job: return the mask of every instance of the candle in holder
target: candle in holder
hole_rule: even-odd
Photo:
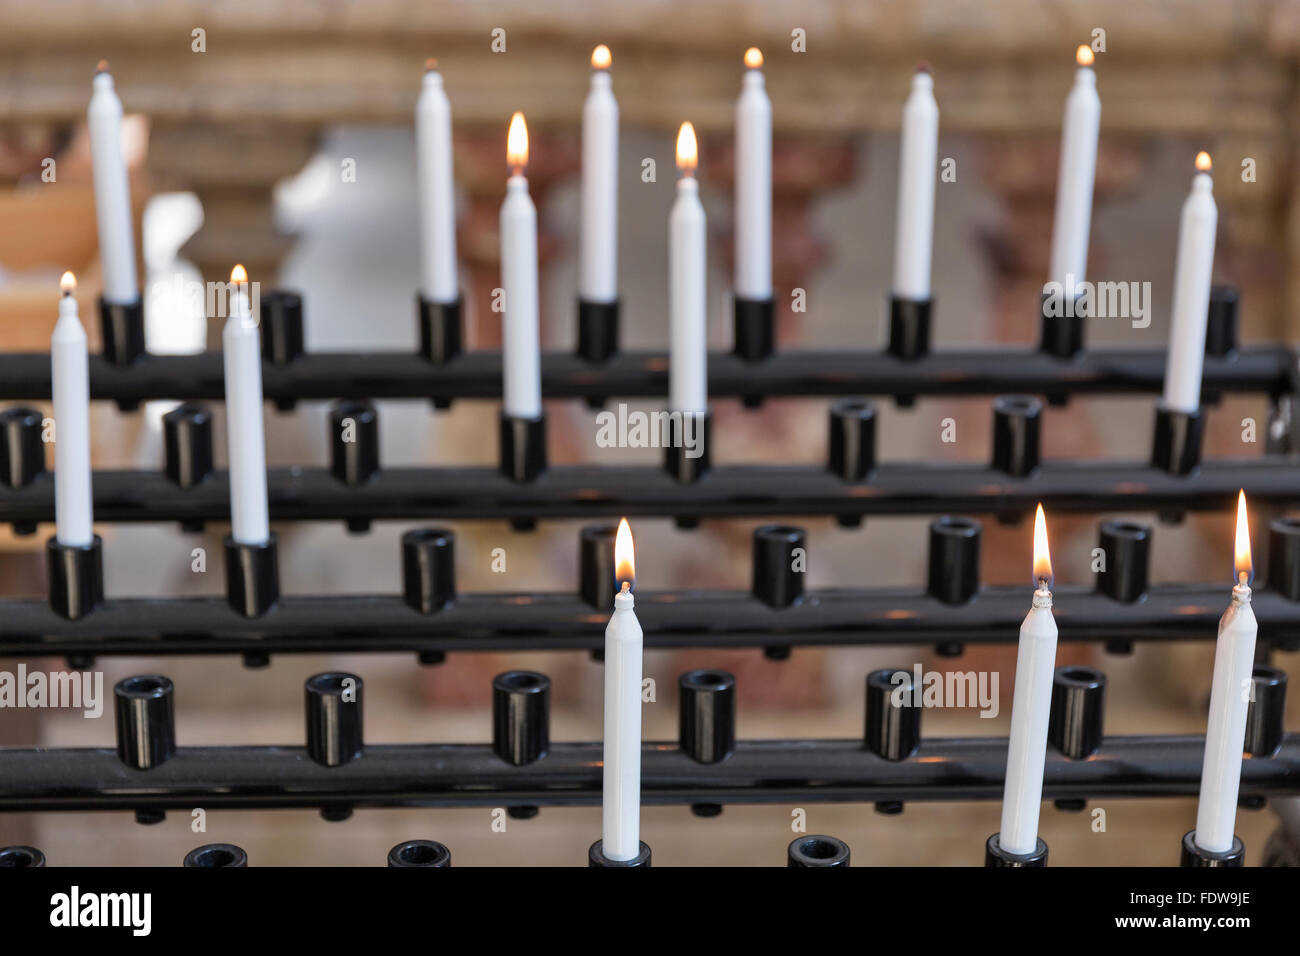
[[[269,541],[269,529],[263,411],[260,338],[257,321],[252,315],[247,288],[248,274],[242,265],[236,265],[232,271],[229,315],[223,330],[226,422],[233,540],[239,544],[264,545]]]
[[[939,112],[933,93],[933,78],[927,66],[922,65],[913,76],[911,92],[904,106],[902,124],[893,285],[892,291],[895,296],[916,301],[928,301],[931,297],[931,266]]]
[[[694,173],[698,160],[697,140],[691,123],[685,121],[680,127],[676,147],[677,164],[682,174],[677,183],[677,195],[670,214],[669,244],[670,328],[669,410],[700,415],[707,411],[707,277],[706,240],[707,224]]]
[[[1235,824],[1258,625],[1251,606],[1250,578],[1253,569],[1246,504],[1243,490],[1238,497],[1234,557],[1235,584],[1232,590],[1231,603],[1219,623],[1194,841],[1200,849],[1214,853],[1227,853],[1233,849]]]
[[[92,474],[91,470],[87,338],[79,318],[75,293],[76,281],[72,272],[64,272],[60,283],[61,297],[50,349],[55,430],[55,506],[56,538],[59,544],[74,547],[89,547],[93,540]]]
[[[1066,101],[1059,161],[1057,191],[1051,245],[1049,279],[1061,289],[1066,299],[1072,301],[1078,293],[1079,284],[1085,281],[1101,107],[1096,88],[1096,76],[1092,67],[1094,55],[1090,47],[1081,44],[1075,53],[1078,66],[1073,87]]]
[[[617,300],[617,251],[619,106],[613,93],[609,70],[612,60],[609,48],[601,43],[592,53],[590,90],[584,103],[582,121],[581,222],[580,241],[580,298],[584,302],[609,304]]]
[[[1209,172],[1212,165],[1210,155],[1202,150],[1196,157],[1196,170],[1190,192],[1182,207],[1176,256],[1172,311],[1171,334],[1162,403],[1170,410],[1192,413],[1199,409],[1207,324],[1217,227],[1217,207],[1213,194],[1213,182]]]
[[[738,299],[766,302],[772,298],[771,260],[772,256],[771,216],[772,190],[772,112],[762,70],[763,54],[756,48],[749,48],[743,56],[746,69],[736,109],[734,212],[735,242],[734,293]]]
[[[506,415],[518,418],[536,419],[541,415],[537,225],[536,211],[524,173],[528,160],[528,135],[523,113],[515,112],[508,130],[507,155],[512,174],[508,180],[506,197],[500,211],[501,270],[505,310],[503,345],[504,407]]]
[[[1052,611],[1052,569],[1043,509],[1039,503],[1035,516],[1033,573],[1035,584],[1031,608],[1020,629],[1003,804],[998,844],[1005,853],[1026,857],[1036,851],[1058,631]]]
[[[131,304],[139,300],[135,263],[132,215],[127,168],[122,148],[122,104],[115,91],[114,82],[106,61],[101,61],[96,72],[87,117],[92,158],[94,193],[97,219],[100,257],[103,274],[103,297],[106,302],[118,305]]]
[[[446,305],[454,304],[460,295],[457,268],[455,199],[454,188],[451,109],[435,59],[426,62],[421,90],[416,109],[417,187],[419,202],[421,262],[421,290],[425,301]]]
[[[635,613],[632,589],[635,578],[633,539],[626,518],[620,520],[615,541],[616,579],[621,586],[614,600],[614,610],[605,633],[604,734],[602,798],[602,851],[609,860],[622,862],[637,858],[640,852],[641,699],[643,634]]]

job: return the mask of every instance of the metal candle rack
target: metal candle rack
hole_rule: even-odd
[[[921,395],[996,395],[988,464],[902,464],[876,461],[874,408],[850,397],[830,407],[825,466],[714,466],[707,413],[699,457],[666,447],[663,467],[547,467],[544,422],[502,419],[499,468],[382,468],[374,398],[420,398],[445,408],[452,400],[498,397],[501,355],[461,352],[460,307],[419,302],[420,349],[410,354],[306,353],[301,300],[290,292],[263,296],[264,392],[281,409],[301,400],[332,399],[330,466],[270,470],[269,503],[274,520],[340,520],[359,533],[375,520],[505,518],[522,530],[552,518],[661,514],[687,528],[707,516],[823,515],[850,526],[873,514],[963,512],[1018,522],[1040,499],[1054,511],[1149,510],[1168,520],[1188,510],[1225,509],[1240,486],[1257,502],[1284,507],[1300,500],[1292,430],[1300,373],[1296,353],[1283,347],[1237,347],[1235,292],[1213,291],[1202,390],[1207,405],[1226,392],[1264,393],[1273,402],[1265,456],[1257,460],[1201,461],[1205,414],[1155,411],[1150,460],[1140,464],[1041,460],[1042,401],[1060,404],[1075,395],[1156,393],[1164,380],[1164,350],[1085,350],[1080,320],[1045,316],[1038,350],[929,352],[929,309],[891,309],[890,341],[882,352],[776,352],[769,308],[737,310],[737,351],[709,356],[709,393],[755,405],[767,397],[887,395],[906,406]],[[549,742],[549,678],[516,670],[493,681],[493,744],[363,745],[360,677],[320,674],[306,684],[306,746],[187,748],[175,744],[171,681],[155,674],[127,679],[115,688],[118,749],[0,749],[0,811],[126,809],[148,824],[176,807],[315,807],[333,821],[365,806],[503,806],[523,818],[545,805],[599,804],[601,744]],[[415,650],[424,664],[439,663],[448,651],[583,648],[597,655],[614,588],[612,527],[583,529],[576,594],[456,594],[452,533],[424,528],[404,535],[401,594],[315,597],[280,596],[274,543],[254,556],[227,545],[227,598],[119,598],[103,595],[101,541],[75,555],[50,544],[50,600],[0,599],[0,656],[62,654],[83,667],[96,655],[234,653],[259,666],[274,652]],[[895,813],[909,800],[994,799],[1002,793],[1005,739],[921,739],[920,709],[890,702],[914,677],[902,668],[868,675],[865,733],[860,741],[735,741],[733,677],[719,670],[682,675],[679,741],[644,745],[643,801],[686,804],[705,816],[729,803],[864,801]],[[1012,642],[1025,605],[1024,589],[980,587],[978,521],[943,516],[932,523],[926,588],[805,590],[790,557],[807,543],[802,528],[770,524],[755,531],[751,590],[637,594],[648,647],[755,646],[780,659],[797,645],[934,644],[941,654],[958,655],[967,642]],[[187,402],[165,416],[163,469],[95,473],[95,515],[99,521],[176,521],[189,531],[229,517],[228,478],[214,467],[210,415],[197,401],[222,398],[221,355],[159,356],[143,352],[142,310],[103,307],[104,354],[90,360],[91,395],[130,408],[153,398]],[[1195,794],[1204,742],[1200,737],[1103,737],[1104,674],[1073,666],[1057,669],[1044,793],[1062,809],[1080,809],[1090,797]],[[1142,640],[1209,639],[1221,609],[1223,586],[1148,586],[1150,526],[1110,520],[1099,528],[1106,565],[1093,588],[1061,587],[1056,593],[1063,640],[1099,641],[1118,654]],[[665,355],[617,351],[617,309],[594,317],[582,312],[578,352],[542,356],[542,393],[552,398],[660,397],[668,391]],[[1300,792],[1300,737],[1282,733],[1285,673],[1257,666],[1241,787],[1243,806]],[[40,414],[13,407],[0,415],[0,519],[24,534],[53,519],[53,477],[45,469]],[[1270,524],[1266,586],[1255,595],[1263,652],[1300,646],[1300,521],[1279,519]],[[49,357],[0,355],[0,399],[46,399],[50,390]],[[809,836],[790,844],[790,866],[848,865],[848,847],[831,837]],[[392,866],[447,866],[451,855],[443,844],[414,839],[390,850]],[[188,854],[188,866],[247,866],[242,849],[215,843]],[[39,850],[7,847],[0,855],[40,866]],[[1187,865],[1234,865],[1198,855],[1184,851]],[[990,865],[1041,865],[1043,861],[989,858]]]

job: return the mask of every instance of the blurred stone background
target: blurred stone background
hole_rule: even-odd
[[[1152,326],[1094,322],[1088,338],[1099,345],[1164,346],[1178,216],[1198,148],[1213,153],[1221,220],[1215,278],[1241,287],[1243,341],[1296,340],[1300,204],[1295,158],[1300,2],[958,0],[773,2],[457,3],[135,3],[0,3],[0,349],[45,350],[54,320],[58,274],[77,271],[83,316],[92,316],[99,270],[84,116],[95,62],[109,58],[129,119],[126,128],[153,350],[189,351],[217,344],[221,322],[190,314],[165,293],[175,279],[223,279],[237,260],[260,282],[304,293],[309,349],[415,347],[412,296],[418,280],[412,115],[424,58],[438,56],[455,113],[461,254],[471,347],[496,347],[501,325],[484,300],[499,282],[496,229],[508,115],[522,108],[533,132],[532,184],[543,228],[543,343],[557,349],[574,344],[579,121],[592,45],[610,44],[622,114],[620,261],[626,348],[666,347],[666,239],[675,126],[690,118],[701,132],[701,173],[710,223],[711,348],[729,348],[730,131],[745,46],[762,46],[774,109],[775,277],[780,299],[806,288],[808,312],[780,315],[780,346],[878,347],[892,261],[899,112],[916,61],[932,63],[941,113],[940,157],[956,160],[957,181],[937,186],[934,345],[1020,346],[1035,341],[1037,292],[1046,272],[1060,121],[1077,45],[1106,32],[1096,71],[1104,109],[1089,277],[1153,283]],[[301,742],[302,680],[321,669],[347,668],[365,677],[368,742],[489,740],[489,678],[508,667],[536,667],[554,678],[554,739],[598,739],[602,669],[583,653],[456,655],[432,669],[403,654],[274,658],[269,669],[246,670],[237,658],[100,660],[106,687],[130,673],[163,672],[175,680],[181,745]],[[598,809],[553,809],[494,834],[486,809],[364,811],[334,825],[310,811],[208,813],[206,834],[192,833],[185,813],[143,828],[128,814],[0,815],[0,844],[32,842],[58,863],[175,865],[193,845],[227,840],[247,848],[252,864],[381,865],[391,844],[418,836],[447,842],[457,865],[580,864],[599,829]],[[797,650],[788,662],[766,661],[759,652],[647,652],[660,699],[645,708],[646,739],[675,738],[677,674],[693,666],[727,667],[738,675],[741,737],[859,735],[865,672],[886,665],[1000,670],[1005,705],[995,721],[969,710],[926,713],[927,734],[1005,734],[1015,652],[975,647],[955,662],[902,649]],[[1210,642],[1140,647],[1128,658],[1063,643],[1061,660],[1095,662],[1110,674],[1107,732],[1203,732],[1213,654]],[[808,805],[808,827],[849,841],[857,864],[977,864],[999,814],[995,803],[910,805],[901,817],[878,816],[869,805]],[[281,526],[283,590],[299,594],[398,590],[400,523],[380,523],[362,537],[333,524]],[[1089,815],[1043,811],[1054,864],[1171,864],[1196,811],[1190,800],[1107,801],[1108,831],[1092,833]],[[573,589],[579,522],[548,522],[529,535],[490,521],[455,524],[461,590]],[[783,864],[792,807],[729,808],[718,820],[694,819],[686,807],[645,810],[643,832],[660,865]],[[916,585],[924,579],[926,518],[883,516],[853,531],[810,519],[809,586]],[[637,521],[638,587],[748,587],[751,521],[708,521],[690,533],[665,520]],[[219,527],[198,538],[170,526],[104,526],[110,595],[221,593],[221,569],[191,573],[191,548],[219,549]],[[496,402],[463,402],[436,414],[425,402],[380,402],[384,464],[494,463]],[[825,400],[778,400],[748,412],[730,400],[717,402],[716,461],[818,461],[824,456]],[[988,455],[989,400],[929,399],[907,410],[883,403],[879,439],[882,460],[977,461]],[[1145,459],[1150,435],[1151,399],[1105,397],[1046,411],[1045,454],[1054,457]],[[1227,593],[1231,514],[1156,529],[1152,581],[1224,580]],[[160,462],[159,402],[132,416],[98,403],[94,411],[96,467],[148,466]],[[0,744],[112,746],[113,723],[61,712],[0,711]],[[549,402],[552,461],[658,461],[655,450],[597,449],[595,413],[578,402]],[[287,415],[266,407],[271,465],[324,463],[327,405],[308,401]],[[1027,581],[1031,528],[985,524],[983,560],[987,584]],[[1086,583],[1098,516],[1051,521],[1058,582]],[[45,592],[38,537],[0,536],[0,587],[7,595]],[[1241,443],[1241,418],[1267,419],[1264,397],[1228,399],[1210,415],[1210,455],[1255,456],[1260,446]],[[1250,863],[1256,863],[1277,818],[1270,810],[1239,816]],[[943,418],[957,420],[957,443],[939,441]],[[494,547],[506,548],[507,573],[490,571]],[[506,53],[490,52],[492,29],[506,30]],[[641,182],[645,157],[657,160],[658,182]],[[40,180],[44,158],[57,160],[57,182]],[[793,30],[805,30],[807,52],[792,51]],[[339,176],[346,159],[355,160],[355,183]],[[1257,543],[1271,514],[1253,514]],[[1243,159],[1254,159],[1255,181],[1242,180]]]

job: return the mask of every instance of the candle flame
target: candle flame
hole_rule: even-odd
[[[248,282],[248,275],[245,267],[241,264],[236,264],[233,268],[231,273],[230,282],[234,284],[244,284]]]
[[[1253,566],[1246,500],[1242,489],[1238,497],[1235,537],[1234,569],[1238,583],[1249,584],[1253,571]]]
[[[1212,162],[1210,154],[1205,151],[1199,151],[1195,160],[1195,166],[1198,171],[1205,172],[1209,172],[1212,168]]]
[[[762,52],[756,47],[752,47],[747,49],[744,55],[744,63],[747,68],[752,69],[758,69],[763,66],[764,60]]]
[[[438,64],[437,59],[433,57],[430,57],[425,60],[424,68],[426,72],[436,71]]]
[[[625,582],[630,586],[635,580],[634,544],[629,525],[626,518],[622,518],[618,526],[615,541],[616,580],[621,584]]]
[[[692,124],[688,121],[682,123],[678,135],[676,145],[676,160],[678,168],[689,176],[698,166],[698,147],[695,132]]]
[[[60,280],[60,289],[62,294],[66,296],[71,295],[76,289],[76,278],[73,272],[69,271],[65,271]]]
[[[1095,61],[1095,57],[1091,48],[1087,45],[1080,45],[1076,51],[1076,60],[1079,66],[1092,66]]]
[[[528,163],[529,149],[528,134],[524,115],[520,112],[515,112],[511,119],[507,140],[507,150],[508,164],[516,174],[521,173]]]
[[[1041,587],[1050,587],[1053,579],[1053,574],[1044,513],[1040,502],[1036,511],[1034,527],[1033,562],[1033,575],[1035,584]]]
[[[96,73],[105,73],[109,72],[109,62],[105,59],[101,59],[98,63],[96,69]]]
[[[605,70],[609,69],[612,63],[612,55],[608,46],[604,44],[600,44],[594,48],[591,57],[591,64],[593,68],[600,70]]]

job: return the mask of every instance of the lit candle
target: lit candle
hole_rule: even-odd
[[[735,234],[735,262],[734,293],[740,299],[764,301],[772,298],[771,262],[772,138],[772,109],[765,87],[762,52],[750,47],[743,56],[746,69],[736,109],[734,214]]]
[[[897,211],[893,295],[907,299],[927,302],[931,297],[931,265],[939,112],[933,93],[933,79],[927,66],[922,65],[914,74],[911,91],[903,110]]]
[[[61,296],[57,320],[51,340],[51,362],[55,433],[55,503],[56,537],[59,544],[77,547],[88,547],[93,542],[92,518],[93,514],[90,445],[87,339],[79,318],[77,303],[73,295],[77,284],[73,273],[65,271],[60,282]]]
[[[635,613],[632,590],[635,574],[633,539],[625,517],[618,526],[615,544],[616,576],[621,585],[605,635],[605,650],[602,851],[609,860],[624,861],[636,858],[639,852],[641,729],[641,699],[643,632]]]
[[[1043,510],[1040,503],[1036,512],[1034,530],[1034,577],[1036,585],[1031,608],[1020,629],[999,845],[1007,853],[1024,856],[1036,850],[1058,630],[1052,611],[1052,569]]]
[[[1202,150],[1196,157],[1196,170],[1190,192],[1182,207],[1176,256],[1172,311],[1171,338],[1162,403],[1171,410],[1192,413],[1199,409],[1207,322],[1217,227],[1217,207],[1214,197],[1210,155]]]
[[[1227,853],[1233,844],[1249,697],[1251,687],[1257,631],[1257,622],[1251,606],[1252,557],[1244,491],[1239,493],[1236,523],[1234,568],[1236,576],[1231,602],[1219,623],[1194,843],[1201,849],[1215,853]]]
[[[416,135],[421,246],[421,268],[422,294],[427,301],[447,305],[457,301],[459,294],[455,227],[456,223],[453,166],[451,108],[435,59],[429,59],[426,65],[416,111]]]
[[[252,315],[247,289],[248,274],[242,265],[236,265],[231,274],[230,313],[223,330],[223,350],[226,418],[233,539],[239,544],[264,545],[269,539],[260,342],[257,322]]]
[[[1066,101],[1059,161],[1057,191],[1050,257],[1050,280],[1058,285],[1068,300],[1074,300],[1080,285],[1085,280],[1101,106],[1096,87],[1096,77],[1092,67],[1094,56],[1090,46],[1080,45],[1076,54],[1078,65],[1074,85]]]
[[[669,240],[670,330],[669,405],[671,411],[696,414],[707,412],[707,346],[706,219],[694,173],[698,160],[697,142],[692,124],[686,121],[680,128],[676,146],[677,164],[682,174],[677,183],[677,194],[670,216]]]
[[[127,170],[122,148],[122,105],[114,89],[114,82],[106,61],[101,61],[93,81],[93,91],[88,110],[88,124],[92,158],[94,190],[105,301],[117,305],[131,304],[139,299],[135,262],[131,205]]]
[[[509,125],[507,148],[508,162],[512,170],[500,215],[501,265],[505,304],[503,359],[505,413],[513,417],[534,419],[541,415],[538,266],[536,209],[530,196],[528,182],[523,173],[528,161],[528,135],[523,113],[515,112]]]
[[[612,60],[609,48],[601,43],[591,55],[592,72],[589,92],[583,107],[580,256],[580,296],[583,301],[594,303],[611,303],[617,300],[617,232],[618,198],[617,167],[618,160],[619,108],[613,92],[609,70]]]

